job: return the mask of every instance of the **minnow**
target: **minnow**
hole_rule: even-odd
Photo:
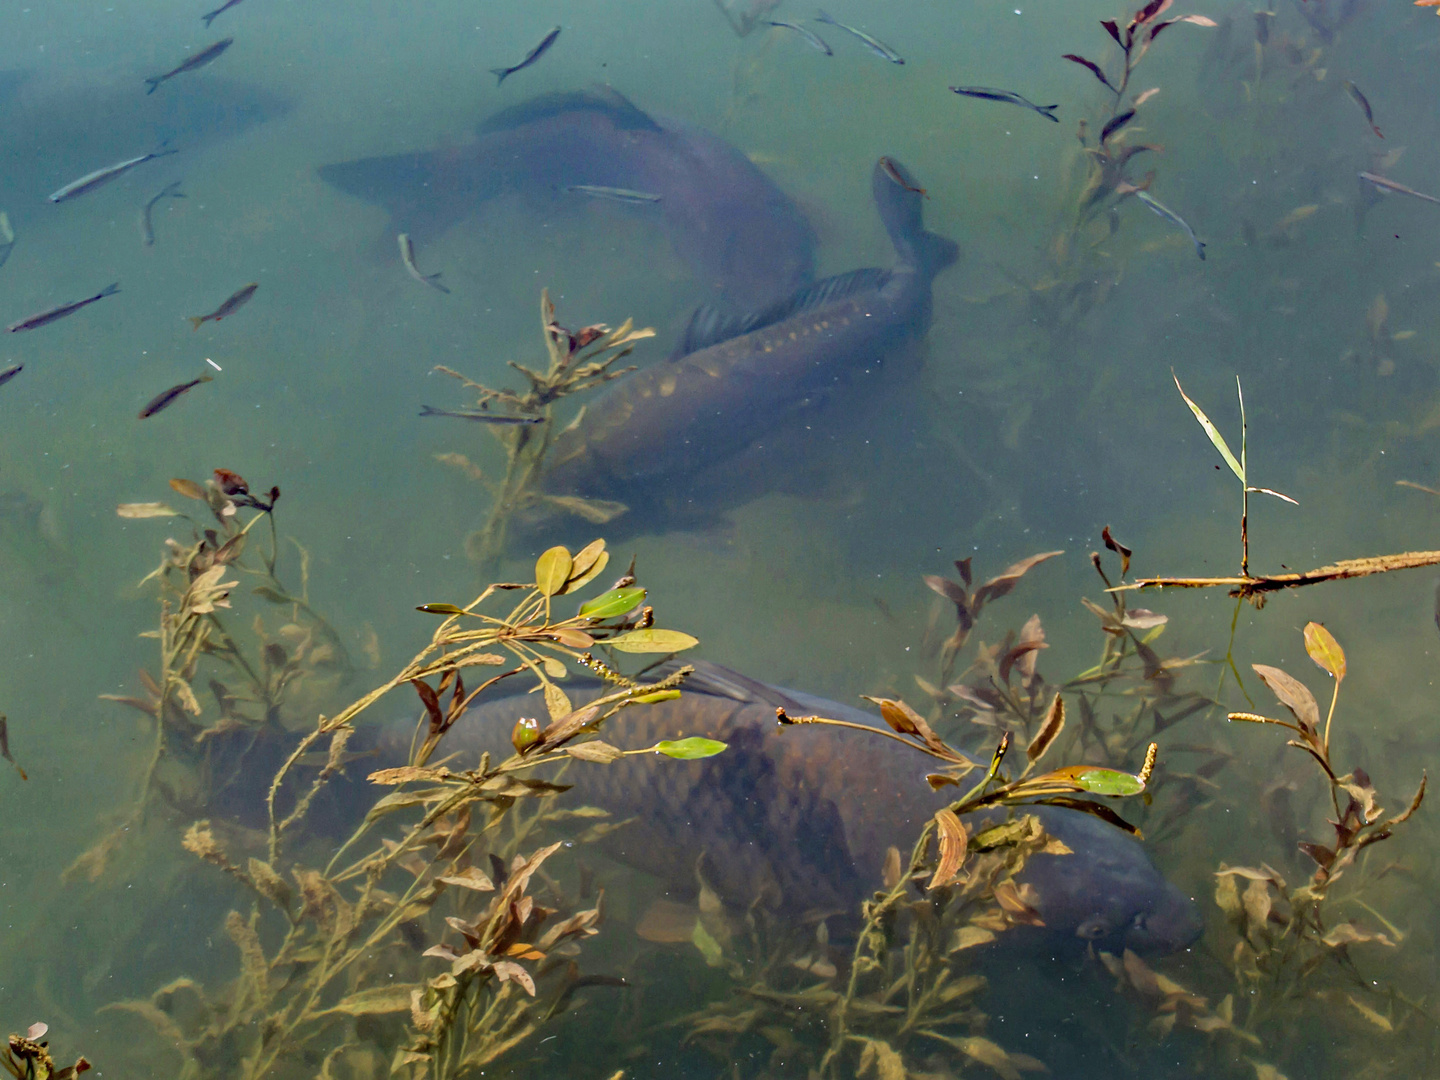
[[[1133,195],[1159,216],[1183,230],[1194,245],[1198,258],[1203,261],[1205,257],[1205,244],[1199,240],[1191,227],[1186,221],[1153,198],[1146,190],[1136,190]]]
[[[258,283],[250,283],[238,290],[228,298],[213,312],[202,316],[192,317],[187,317],[192,323],[192,328],[197,331],[204,322],[211,321],[219,321],[233,313],[248,302],[258,288]]]
[[[1375,123],[1371,106],[1366,97],[1353,82],[1344,79],[1341,84],[1344,89],[1360,109],[1375,135],[1383,139],[1383,134]]]
[[[81,300],[61,305],[35,314],[7,326],[7,331],[12,333],[41,327],[65,317],[85,307],[106,297],[113,295],[119,291],[118,283],[113,283],[95,295]]]
[[[1360,178],[1379,188],[1391,192],[1408,195],[1422,200],[1434,203],[1440,203],[1440,199],[1420,192],[1374,173],[1366,171],[1359,172]]]
[[[98,188],[140,165],[155,159],[177,153],[174,149],[162,148],[157,151],[131,158],[97,170],[67,184],[48,196],[48,200],[57,204],[83,195]]]
[[[582,194],[593,197],[635,204],[657,203],[661,201],[661,195],[636,190],[598,185],[570,185],[565,188],[566,192]]]
[[[188,197],[178,190],[182,181],[176,180],[164,188],[145,203],[139,215],[139,226],[143,245],[147,247],[154,245],[155,239],[152,220],[153,208],[158,202],[167,197],[179,199]]]
[[[1051,121],[1059,123],[1059,118],[1054,115],[1054,111],[1059,105],[1039,106],[1017,93],[988,87],[961,87],[953,86],[949,88],[956,94],[1017,105],[1031,110]]]
[[[148,86],[147,94],[153,94],[160,84],[178,75],[203,67],[218,58],[233,42],[233,38],[228,37],[212,44],[200,52],[188,58],[176,67],[161,75],[144,79]]]
[[[212,11],[201,16],[207,29],[216,17],[233,7],[241,2],[241,0],[227,0],[220,7]]]
[[[440,283],[441,271],[427,276],[422,274],[416,263],[412,240],[408,234],[402,232],[398,237],[399,248],[403,264],[410,276],[419,282],[434,288],[446,294],[450,293],[449,289]]]
[[[891,48],[872,36],[858,29],[839,22],[822,10],[818,10],[816,21],[833,26],[846,32],[857,38],[873,53],[881,58],[898,65],[904,65],[905,61]]]
[[[212,381],[213,377],[207,373],[195,379],[172,387],[155,396],[138,414],[138,419],[144,419],[150,417],[166,408],[182,395],[202,383]]]
[[[557,25],[551,29],[539,43],[533,47],[521,62],[513,66],[509,67],[490,69],[492,74],[497,75],[497,87],[503,83],[507,77],[535,63],[554,43],[561,31],[561,27]]]
[[[7,214],[0,211],[0,266],[4,265],[11,253],[15,244],[16,238]]]
[[[503,425],[520,425],[537,424],[543,421],[543,417],[532,417],[514,416],[478,411],[465,411],[440,409],[421,404],[420,417],[443,417],[463,419]]]
[[[794,22],[779,20],[766,20],[766,24],[772,27],[789,29],[797,33],[810,45],[827,56],[833,56],[833,51],[823,39],[806,27]]]
[[[24,364],[15,364],[0,372],[0,385],[7,383],[22,372]]]
[[[901,173],[895,162],[890,157],[880,157],[879,164],[884,173],[904,190],[920,194],[923,198],[929,198],[926,189],[911,184]]]

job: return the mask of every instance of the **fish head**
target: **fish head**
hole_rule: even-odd
[[[1036,854],[1027,862],[1020,879],[1032,886],[1038,896],[1035,906],[1045,923],[1045,945],[1056,951],[1087,946],[1117,955],[1128,949],[1140,955],[1163,955],[1187,949],[1204,929],[1198,909],[1191,898],[1163,877],[1137,839],[1091,815],[1055,808],[1034,808],[1048,833],[1072,849],[1069,855]]]

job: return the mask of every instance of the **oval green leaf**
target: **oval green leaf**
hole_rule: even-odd
[[[452,604],[438,603],[431,603],[421,605],[416,608],[417,611],[433,614],[452,615],[460,615],[465,613],[462,609]]]
[[[1145,789],[1145,784],[1135,775],[1116,770],[1101,768],[1089,768],[1076,771],[1072,778],[1076,784],[1088,792],[1104,796],[1131,796],[1141,794]]]
[[[727,749],[728,744],[720,741],[699,737],[689,737],[673,741],[667,740],[657,743],[652,750],[678,760],[692,760],[706,758],[717,755]]]
[[[1345,677],[1347,666],[1346,657],[1342,648],[1332,634],[1321,624],[1311,621],[1304,627],[1303,636],[1307,653],[1316,664],[1340,681]]]
[[[568,549],[562,546],[555,546],[542,553],[537,561],[535,569],[535,586],[544,596],[549,597],[561,591],[569,578],[572,565],[572,559]]]
[[[698,645],[698,639],[679,631],[655,629],[633,631],[604,641],[605,645],[623,652],[636,653],[668,653],[681,651]]]
[[[605,549],[605,540],[597,539],[574,555],[569,578],[561,593],[573,593],[587,584],[602,572],[609,560],[609,554]]]
[[[636,586],[611,590],[596,597],[581,605],[578,612],[580,616],[598,620],[602,620],[622,615],[632,610],[646,598],[646,590],[642,587]]]

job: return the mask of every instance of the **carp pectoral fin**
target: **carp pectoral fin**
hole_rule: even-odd
[[[656,899],[642,914],[635,927],[636,934],[644,940],[660,944],[688,944],[692,942],[695,928],[699,918],[698,908],[692,904],[683,904],[664,899]]]

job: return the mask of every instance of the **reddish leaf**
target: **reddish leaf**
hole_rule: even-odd
[[[1115,89],[1098,65],[1076,54],[1064,54],[1062,58],[1078,64],[1090,70],[1100,82],[1113,92]]]

